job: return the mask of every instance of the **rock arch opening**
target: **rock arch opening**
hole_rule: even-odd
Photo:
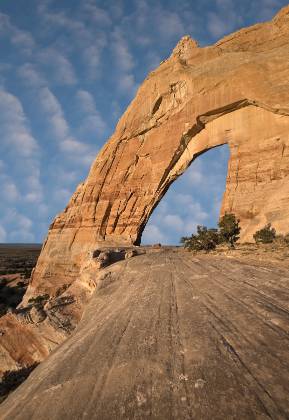
[[[241,235],[241,241],[252,241],[254,232],[266,223],[274,221],[277,230],[282,234],[286,228],[285,223],[289,214],[284,208],[283,203],[288,200],[289,187],[285,179],[288,173],[286,166],[286,159],[289,142],[289,120],[287,115],[280,114],[259,106],[244,102],[242,106],[228,112],[228,106],[222,112],[209,114],[215,117],[203,122],[201,129],[188,139],[180,149],[179,153],[175,153],[174,158],[162,177],[152,201],[147,207],[138,226],[136,244],[140,244],[140,238],[150,216],[174,180],[179,177],[198,156],[213,148],[224,144],[228,144],[230,152],[227,181],[222,207],[222,211],[233,212],[241,221],[242,230]],[[281,218],[280,207],[283,207],[283,214]],[[275,199],[268,201],[268,196]]]
[[[187,236],[191,234],[195,231],[198,224],[212,227],[216,226],[219,216],[224,193],[225,189],[230,151],[228,144],[224,144],[215,147],[200,154],[192,163],[183,174],[178,177],[171,185],[152,213],[145,228],[142,233],[141,240],[141,245],[147,245],[157,243],[161,243],[167,245],[178,245],[181,236]]]

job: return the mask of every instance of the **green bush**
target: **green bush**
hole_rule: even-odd
[[[239,225],[239,220],[237,220],[234,214],[230,213],[225,213],[218,223],[219,229],[213,228],[209,229],[205,226],[197,225],[197,233],[193,234],[189,237],[182,237],[180,241],[186,249],[197,251],[204,250],[209,251],[215,249],[217,245],[225,242],[230,244],[231,247],[234,248],[234,243],[238,240],[241,229]]]
[[[241,229],[239,225],[240,220],[237,220],[235,215],[232,213],[225,213],[225,214],[220,220],[218,224],[219,228],[219,233],[220,243],[224,242],[230,244],[230,245],[233,249],[235,244],[239,238],[239,236]]]
[[[192,234],[191,237],[181,237],[181,243],[183,243],[185,248],[194,251],[198,251],[202,250],[209,251],[215,249],[217,244],[219,243],[219,237],[217,229],[209,229],[205,226],[197,225],[197,234]]]
[[[256,232],[253,236],[256,243],[272,243],[276,237],[276,231],[273,227],[272,228],[270,222],[261,229],[257,231]]]

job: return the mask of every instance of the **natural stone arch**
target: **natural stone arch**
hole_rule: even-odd
[[[243,241],[252,240],[252,236],[255,231],[269,221],[273,222],[279,232],[287,232],[289,212],[285,207],[280,215],[280,203],[288,200],[289,184],[278,181],[289,173],[284,162],[284,153],[289,144],[289,119],[281,115],[275,114],[265,109],[251,105],[245,101],[239,104],[235,104],[235,111],[231,111],[229,107],[222,115],[210,116],[210,119],[199,133],[195,135],[193,141],[189,141],[177,161],[166,175],[149,217],[173,181],[178,178],[198,156],[215,147],[228,144],[230,151],[228,166],[226,187],[223,200],[221,214],[226,211],[235,213],[241,220],[242,230],[241,237]],[[140,236],[147,220],[146,218],[139,231]],[[268,204],[268,196],[273,198]],[[267,128],[264,134],[264,124]],[[251,138],[255,141],[248,140]]]
[[[85,182],[79,185],[65,210],[57,216],[51,226],[34,274],[27,296],[33,294],[37,288],[48,292],[65,282],[72,281],[78,274],[89,253],[98,246],[129,245],[139,242],[141,233],[151,213],[173,180],[182,173],[196,156],[209,148],[228,142],[231,152],[227,184],[222,209],[232,211],[241,219],[243,240],[251,239],[253,230],[270,220],[280,232],[287,231],[289,216],[289,181],[288,177],[289,149],[289,10],[287,6],[270,22],[245,29],[227,37],[210,47],[198,48],[196,42],[185,36],[174,50],[170,58],[161,63],[158,69],[150,73],[139,89],[136,96],[119,122],[114,133],[97,157]],[[270,203],[267,197],[271,194],[275,194]]]

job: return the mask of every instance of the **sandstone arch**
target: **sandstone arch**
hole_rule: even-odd
[[[227,142],[231,151],[227,183],[222,210],[234,211],[241,220],[243,231],[242,240],[249,240],[257,227],[268,221],[272,222],[280,232],[288,231],[289,211],[289,168],[289,7],[282,10],[272,21],[244,29],[223,39],[213,46],[201,48],[190,37],[185,37],[178,43],[171,56],[149,75],[139,89],[136,96],[119,122],[114,133],[97,157],[85,182],[79,185],[65,210],[57,216],[51,226],[34,274],[28,294],[33,294],[39,288],[48,291],[67,280],[72,281],[77,275],[89,252],[99,246],[139,244],[142,231],[151,213],[173,180],[183,172],[196,156],[208,149]]]

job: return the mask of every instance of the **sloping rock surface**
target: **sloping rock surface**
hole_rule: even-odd
[[[196,256],[179,250],[160,250],[152,254],[147,254],[123,261],[104,269],[104,275],[93,296],[75,333],[43,362],[31,375],[0,407],[0,419],[8,420],[129,419],[262,419],[285,419],[289,417],[289,384],[288,380],[289,362],[289,269],[257,262],[207,255]]]

